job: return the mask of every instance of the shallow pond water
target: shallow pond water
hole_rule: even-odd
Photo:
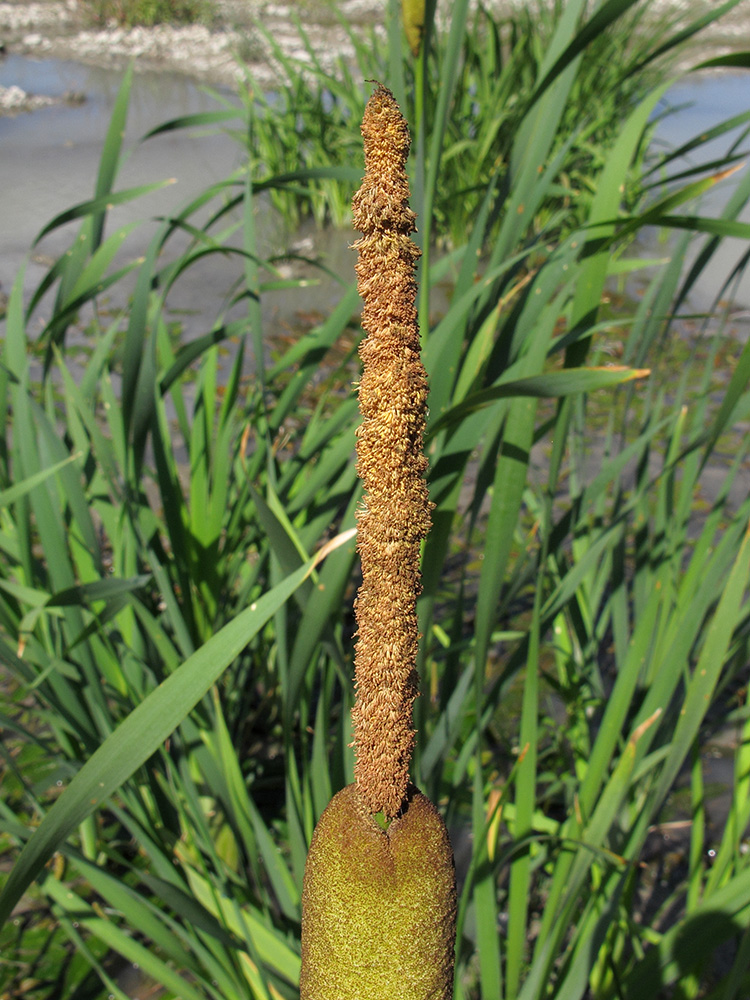
[[[60,104],[0,119],[0,288],[6,295],[38,232],[57,214],[93,197],[103,142],[123,73],[59,60],[37,60],[13,54],[0,62],[0,86],[16,85],[30,93],[58,96],[70,91],[85,94],[84,104]],[[175,211],[211,183],[222,179],[244,163],[246,155],[240,143],[228,135],[204,128],[181,129],[138,143],[151,128],[171,119],[221,107],[206,89],[183,77],[160,73],[136,73],[133,78],[124,148],[131,151],[115,184],[115,191],[174,177],[173,184],[113,209],[108,216],[107,233],[130,221],[155,218]],[[241,264],[216,255],[203,259],[176,287],[170,303],[187,339],[204,332],[226,302],[231,282],[241,274]],[[281,330],[293,324],[296,311],[328,310],[337,297],[335,284],[329,283],[269,296],[264,305],[264,321]],[[26,275],[27,299],[53,259],[68,247],[79,223],[71,223],[45,237],[31,252]],[[354,280],[354,255],[348,252],[349,233],[315,233],[315,254],[325,256],[346,283]],[[261,200],[257,223],[261,254],[280,253],[287,240],[269,206]],[[125,245],[131,258],[142,253],[158,226],[153,220],[138,228]],[[285,268],[289,276],[316,279],[315,270],[296,263]],[[312,253],[311,229],[296,235],[301,255]],[[118,288],[115,305],[121,305],[130,283]],[[241,307],[227,313],[228,318],[241,314]]]
[[[18,85],[28,92],[58,96],[71,91],[86,94],[81,105],[62,104],[0,119],[0,289],[6,293],[40,229],[58,213],[92,197],[103,140],[122,77],[121,72],[64,61],[12,55],[0,60],[0,86]],[[177,131],[137,144],[145,132],[168,119],[217,108],[216,100],[205,89],[184,77],[161,73],[139,73],[134,76],[124,146],[132,150],[117,183],[118,189],[173,177],[176,183],[112,211],[108,232],[127,221],[157,216],[174,210],[207,185],[222,178],[241,165],[245,154],[240,144],[229,136],[195,129]],[[683,80],[670,91],[666,103],[679,110],[663,118],[658,127],[654,145],[676,147],[723,120],[748,109],[746,75],[702,73]],[[222,304],[228,285],[226,259],[208,258],[180,285],[177,307],[186,338],[203,332]],[[279,330],[295,325],[296,312],[327,313],[338,296],[335,283],[327,282],[267,298],[264,319]],[[345,283],[354,280],[354,255],[347,250],[350,233],[316,232],[311,227],[296,236],[301,255],[320,256]],[[728,239],[715,255],[693,291],[690,304],[697,310],[708,308],[729,270],[747,248],[746,241]],[[44,274],[48,261],[68,246],[74,227],[67,226],[45,238],[28,262],[26,286],[29,292]],[[262,252],[271,253],[285,251],[286,236],[270,211],[260,211],[258,225]],[[750,275],[746,273],[732,291],[738,336],[750,334]],[[716,213],[742,176],[742,170],[704,197],[700,211]],[[684,168],[721,154],[730,141],[725,137],[691,154]],[[128,244],[133,255],[142,251],[155,229],[154,223],[140,228]],[[316,272],[297,263],[286,267],[290,274],[314,279]],[[646,251],[658,248],[656,233],[652,244],[643,246]],[[741,217],[750,220],[750,208]]]
[[[18,85],[27,92],[57,96],[72,91],[86,95],[80,105],[60,104],[0,119],[0,164],[4,181],[0,189],[0,212],[3,222],[0,244],[0,279],[6,288],[41,227],[60,211],[92,197],[103,141],[123,74],[60,60],[37,60],[11,55],[0,62],[0,86]],[[240,149],[228,136],[203,138],[177,133],[143,144],[124,167],[119,187],[176,176],[177,184],[136,203],[139,216],[169,210],[186,198],[187,192],[222,176],[239,163]],[[125,142],[131,146],[139,137],[166,118],[214,109],[215,101],[197,87],[180,78],[154,74],[136,74],[133,83]],[[45,243],[45,253],[52,253],[69,238],[69,232]]]
[[[702,72],[686,78],[670,90],[661,110],[672,109],[658,124],[653,147],[658,150],[679,148],[695,137],[706,134],[723,122],[750,111],[750,92],[747,74]],[[740,259],[750,248],[750,241],[726,237],[691,291],[690,302],[698,311],[711,309],[727,277]],[[724,156],[734,143],[740,143],[737,152],[750,150],[750,143],[745,132],[749,128],[746,123],[698,147],[670,165],[671,173],[690,169]],[[705,193],[698,204],[682,208],[682,213],[718,216],[739,184],[747,184],[750,164],[740,160],[739,170]],[[735,332],[742,340],[750,336],[750,271],[745,269],[730,291]],[[741,221],[750,222],[750,205],[746,204],[738,217]]]

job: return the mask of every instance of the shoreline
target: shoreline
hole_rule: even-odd
[[[276,75],[273,69],[273,44],[288,57],[309,61],[293,19],[294,5],[270,3],[260,0],[217,0],[213,24],[124,28],[112,23],[104,29],[87,27],[75,0],[1,0],[0,5],[0,40],[5,52],[43,58],[66,59],[117,70],[135,58],[137,70],[176,73],[210,84],[234,86],[245,77],[245,66],[257,82],[264,86],[272,83]],[[381,0],[343,0],[338,6],[338,15],[322,6],[312,17],[306,8],[304,28],[324,68],[331,69],[339,58],[354,58],[354,48],[339,19],[343,19],[358,33],[372,29],[384,33],[377,23],[382,7]]]
[[[306,62],[310,60],[294,22],[297,5],[255,0],[216,0],[212,25],[136,27],[129,29],[112,25],[101,29],[87,28],[76,0],[0,0],[0,43],[4,52],[42,58],[66,59],[116,69],[135,59],[136,69],[182,74],[199,81],[219,85],[235,86],[249,72],[260,86],[271,86],[275,78],[273,44],[286,56]],[[358,35],[373,31],[384,36],[383,0],[342,0],[334,10],[323,2],[304,8],[304,29],[324,69],[332,69],[339,59],[354,59],[354,47],[341,19]],[[750,36],[750,0],[746,1],[701,36],[701,41],[686,50],[691,53],[685,69],[697,60],[738,50]],[[650,11],[655,16],[683,17],[696,9],[696,0],[651,0]],[[25,104],[16,92],[11,100],[0,93],[0,113],[17,113],[41,106],[45,95],[29,94]],[[489,5],[497,11],[509,10],[524,0],[497,0]]]

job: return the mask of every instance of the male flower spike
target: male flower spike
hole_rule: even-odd
[[[418,639],[416,601],[420,591],[419,548],[430,527],[430,507],[424,475],[427,463],[422,451],[427,393],[426,376],[420,357],[414,270],[420,252],[409,237],[415,228],[405,167],[410,145],[409,130],[390,91],[379,84],[366,107],[362,125],[366,174],[353,202],[353,220],[363,237],[356,242],[358,285],[364,304],[362,323],[367,335],[359,351],[364,365],[358,393],[363,420],[357,435],[358,472],[365,486],[365,499],[358,516],[358,547],[362,564],[362,584],[357,598],[356,699],[354,708],[355,782],[338,793],[326,808],[314,832],[305,870],[303,893],[301,1000],[451,1000],[453,988],[456,894],[453,858],[447,831],[434,805],[409,782],[409,766],[414,743],[411,708],[417,693],[416,662]]]

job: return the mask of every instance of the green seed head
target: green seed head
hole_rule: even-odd
[[[445,825],[432,803],[413,786],[409,786],[404,810],[383,829],[368,811],[355,785],[349,785],[335,796],[322,815],[314,833],[305,871],[303,895],[301,1000],[448,1000],[452,997],[456,906],[455,872],[452,852]]]
[[[411,51],[415,58],[419,55],[424,31],[425,13],[425,0],[402,0],[402,19],[405,35]]]

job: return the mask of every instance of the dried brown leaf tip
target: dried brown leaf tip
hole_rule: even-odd
[[[405,167],[410,145],[409,129],[391,92],[379,84],[366,107],[361,129],[364,140],[365,177],[353,200],[353,224],[364,235],[353,245],[358,251],[358,289],[364,301],[362,324],[367,336],[359,349],[363,365],[358,397],[363,420],[357,435],[358,472],[364,483],[365,498],[358,515],[358,543],[363,580],[355,606],[358,628],[356,651],[356,701],[353,712],[356,755],[355,776],[360,794],[370,811],[395,818],[405,801],[413,746],[412,705],[417,693],[416,663],[418,640],[416,601],[421,590],[419,566],[420,544],[430,528],[430,506],[425,478],[427,462],[422,452],[427,394],[426,372],[421,362],[414,271],[420,252],[409,236],[415,229],[415,215],[408,206],[409,188]]]

